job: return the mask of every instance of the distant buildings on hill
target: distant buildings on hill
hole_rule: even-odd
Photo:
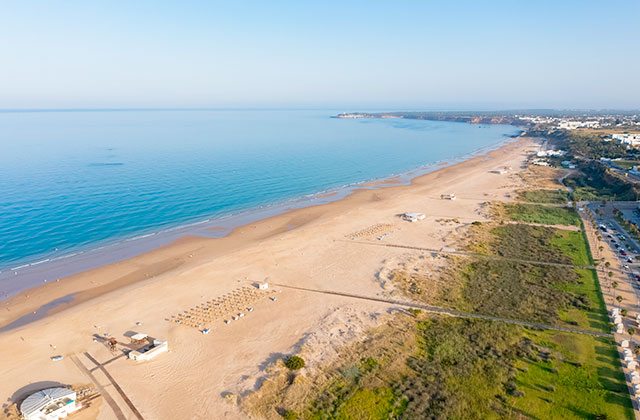
[[[620,141],[621,143],[626,144],[632,147],[636,147],[640,146],[640,134],[621,133],[619,134],[612,134],[611,137],[614,140]]]

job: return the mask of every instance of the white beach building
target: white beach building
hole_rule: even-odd
[[[406,212],[408,213],[404,213],[401,215],[402,219],[411,222],[416,222],[425,219],[426,216],[422,213],[412,212]]]
[[[20,406],[20,412],[25,420],[55,420],[65,418],[71,413],[77,410],[76,399],[77,397],[76,392],[69,388],[63,387],[56,387],[42,390],[29,395]]]
[[[152,359],[163,353],[168,352],[168,342],[163,340],[153,339],[152,342],[142,347],[137,350],[132,351],[128,353],[128,358],[135,361],[147,361]]]

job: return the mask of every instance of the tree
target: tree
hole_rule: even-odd
[[[622,296],[618,295],[616,298],[616,300],[618,303],[622,302],[623,298]]]
[[[613,272],[611,271],[610,270],[607,274],[609,278],[613,277]]]
[[[606,261],[604,265],[606,266],[604,267],[608,267],[607,268],[611,266],[611,263],[608,261]]]
[[[613,281],[611,285],[615,290],[619,285],[617,281]]]
[[[291,370],[298,370],[304,367],[305,365],[305,360],[300,357],[296,355],[294,355],[287,358],[284,363],[286,367],[290,369]]]
[[[598,249],[599,249],[600,253],[601,252],[605,249],[604,248],[601,244]]]
[[[628,334],[633,336],[634,335],[636,331],[634,327],[629,327],[627,330]]]

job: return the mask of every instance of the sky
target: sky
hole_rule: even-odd
[[[62,2],[23,0],[0,2],[0,109],[33,108],[207,107],[230,108],[332,108],[357,111],[368,109],[403,109],[640,108],[640,0],[438,1],[434,0],[302,1],[67,1]]]

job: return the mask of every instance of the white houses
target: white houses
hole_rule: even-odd
[[[69,388],[63,387],[56,387],[42,390],[29,395],[20,406],[20,411],[25,420],[56,420],[61,418],[65,418],[71,413],[77,410],[76,401],[76,392]]]
[[[258,285],[257,286],[259,290],[268,290],[269,286],[270,285],[266,282],[261,282],[263,283],[258,283]]]
[[[612,138],[619,141],[624,144],[626,144],[633,147],[640,146],[640,134],[632,134],[625,133],[621,134],[612,134]]]

